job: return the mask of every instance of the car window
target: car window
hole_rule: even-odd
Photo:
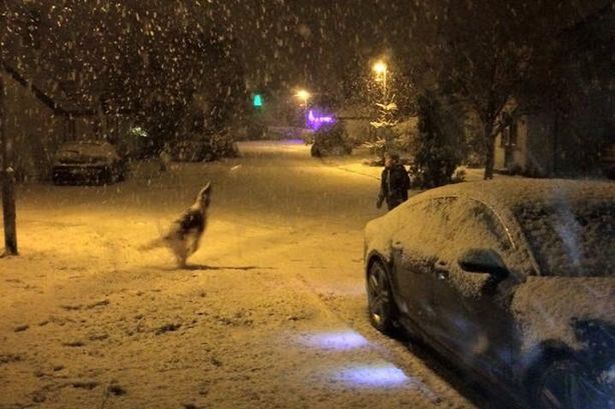
[[[446,245],[439,254],[439,260],[445,263],[449,274],[448,281],[459,293],[471,298],[479,296],[489,279],[488,274],[477,274],[464,272],[458,265],[459,258],[466,250],[479,248],[495,250],[503,259],[508,267],[515,266],[511,271],[517,271],[521,275],[527,275],[527,262],[520,260],[520,253],[515,250],[503,225],[491,209],[482,203],[474,200],[460,198],[453,202],[449,202],[442,210],[444,224],[441,233],[441,239]]]
[[[615,259],[612,252],[615,247],[615,208],[610,200],[587,200],[580,201],[556,201],[552,203],[530,202],[517,207],[514,211],[543,275],[582,277],[615,276]]]
[[[449,222],[449,215],[446,209],[458,199],[451,197],[447,197],[422,201],[408,206],[404,210],[404,214],[401,223],[403,227],[397,234],[396,240],[408,245],[412,246],[413,251],[417,251],[423,254],[436,255],[445,247],[449,245],[445,239],[446,235],[446,227]]]
[[[485,233],[476,237],[477,245],[486,247],[490,247],[505,252],[511,249],[512,245],[508,236],[505,228],[492,210],[480,202],[473,202],[469,209],[469,213],[471,218],[467,220],[469,229],[475,229]]]
[[[448,209],[449,217],[448,229],[450,230],[449,237],[453,237],[460,250],[468,248],[482,248],[493,249],[499,252],[507,252],[511,249],[512,245],[504,227],[492,210],[483,203],[473,200],[469,200],[463,199],[456,202],[455,205]]]

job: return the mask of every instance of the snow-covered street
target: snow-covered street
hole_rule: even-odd
[[[323,161],[309,157],[309,147],[299,142],[269,143],[241,143],[242,157],[221,162],[174,164],[168,172],[160,174],[156,163],[139,165],[124,183],[103,187],[63,186],[30,183],[20,187],[17,206],[20,256],[0,261],[0,408],[108,409],[117,408],[474,408],[435,364],[418,358],[399,342],[385,338],[370,327],[365,310],[366,303],[362,267],[363,228],[366,222],[384,212],[375,208],[379,169]],[[212,181],[213,193],[209,226],[199,251],[189,259],[190,269],[177,269],[170,254],[163,249],[142,253],[137,247],[152,239],[193,201],[194,196],[207,181]]]

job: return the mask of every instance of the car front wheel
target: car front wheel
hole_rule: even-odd
[[[590,372],[579,362],[572,358],[565,358],[545,364],[534,378],[530,380],[531,400],[541,409],[604,409],[611,408],[608,395],[598,387]]]
[[[391,335],[395,332],[395,307],[393,302],[390,283],[386,269],[379,260],[370,264],[367,277],[368,310],[371,324],[378,330],[383,333]]]

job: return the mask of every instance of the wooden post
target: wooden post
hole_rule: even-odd
[[[2,185],[2,203],[4,222],[5,248],[4,253],[0,256],[13,255],[17,255],[16,220],[14,182],[15,182],[14,171],[12,166],[10,141],[6,132],[5,120],[6,121],[4,101],[5,97],[4,68],[0,65],[0,145],[2,163],[0,169],[0,181]],[[0,0],[0,64],[2,59],[5,43],[5,30],[8,23],[8,12],[7,5],[5,0]]]
[[[18,255],[16,228],[15,182],[15,173],[12,167],[12,160],[10,140],[6,132],[5,119],[4,98],[5,94],[4,77],[0,71],[0,140],[2,143],[2,201],[4,228],[5,250],[3,256]]]

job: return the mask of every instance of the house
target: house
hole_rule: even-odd
[[[496,138],[495,153],[495,168],[501,171],[542,177],[593,176],[606,174],[613,165],[607,160],[615,142],[615,29],[615,14],[613,8],[609,5],[562,32],[559,37],[560,49],[557,56],[560,98],[544,99],[540,109],[530,108],[520,102],[506,112],[517,111],[507,119],[505,112],[502,121],[505,125]]]
[[[556,154],[558,150],[553,121],[551,115],[544,113],[522,115],[509,122],[501,131],[496,138],[495,145],[495,169],[505,173],[522,174],[533,176],[554,176],[556,173],[558,158]]]

